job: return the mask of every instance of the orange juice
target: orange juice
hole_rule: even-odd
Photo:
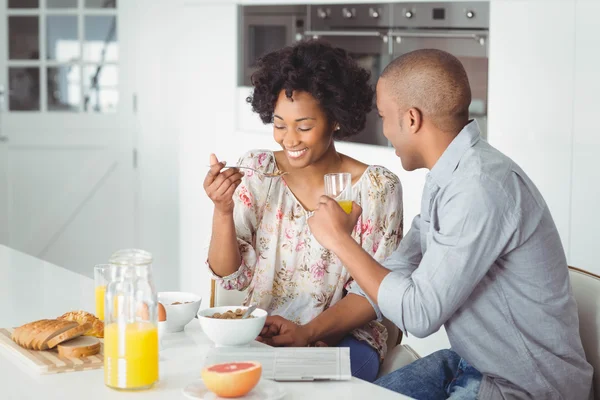
[[[158,329],[155,324],[147,322],[126,323],[119,331],[119,325],[115,323],[108,324],[105,328],[104,335],[104,372],[106,385],[118,389],[145,389],[153,385],[158,379]]]
[[[96,313],[96,317],[101,320],[104,321],[104,306],[105,292],[106,286],[102,285],[103,286],[97,286],[95,289],[95,295]]]
[[[350,214],[352,210],[352,201],[346,200],[339,200],[338,203],[344,211],[348,214]]]

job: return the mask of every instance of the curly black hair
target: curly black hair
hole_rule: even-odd
[[[302,41],[293,45],[265,55],[258,60],[258,69],[252,76],[253,94],[245,100],[252,105],[252,110],[257,113],[265,124],[272,123],[275,105],[281,91],[285,90],[286,96],[291,99],[293,91],[303,91],[309,93],[317,100],[324,111],[330,124],[338,123],[340,129],[334,132],[334,139],[343,139],[357,134],[365,128],[367,114],[373,109],[374,90],[370,82],[370,72],[361,67],[343,49],[334,47],[325,41],[316,39]]]

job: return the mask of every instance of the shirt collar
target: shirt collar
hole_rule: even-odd
[[[450,180],[459,163],[465,152],[477,143],[480,139],[480,130],[476,120],[471,120],[459,133],[453,140],[430,171],[429,175],[440,187],[446,185]]]

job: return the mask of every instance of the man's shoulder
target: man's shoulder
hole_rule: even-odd
[[[542,211],[546,206],[544,199],[534,183],[522,169],[509,157],[483,141],[467,151],[463,157],[444,192],[449,195],[459,192],[468,192],[474,195],[486,196],[491,200],[490,205],[502,206],[504,202],[515,212],[525,212]]]
[[[466,151],[457,168],[454,175],[458,180],[471,178],[476,179],[483,177],[490,182],[496,182],[501,185],[518,166],[511,158],[482,140]]]

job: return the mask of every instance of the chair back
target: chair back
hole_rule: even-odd
[[[600,276],[588,272],[574,267],[569,267],[570,277],[573,293],[577,303],[578,309],[580,332],[583,347],[588,361],[594,368],[593,386],[594,388],[595,398],[600,398]]]

